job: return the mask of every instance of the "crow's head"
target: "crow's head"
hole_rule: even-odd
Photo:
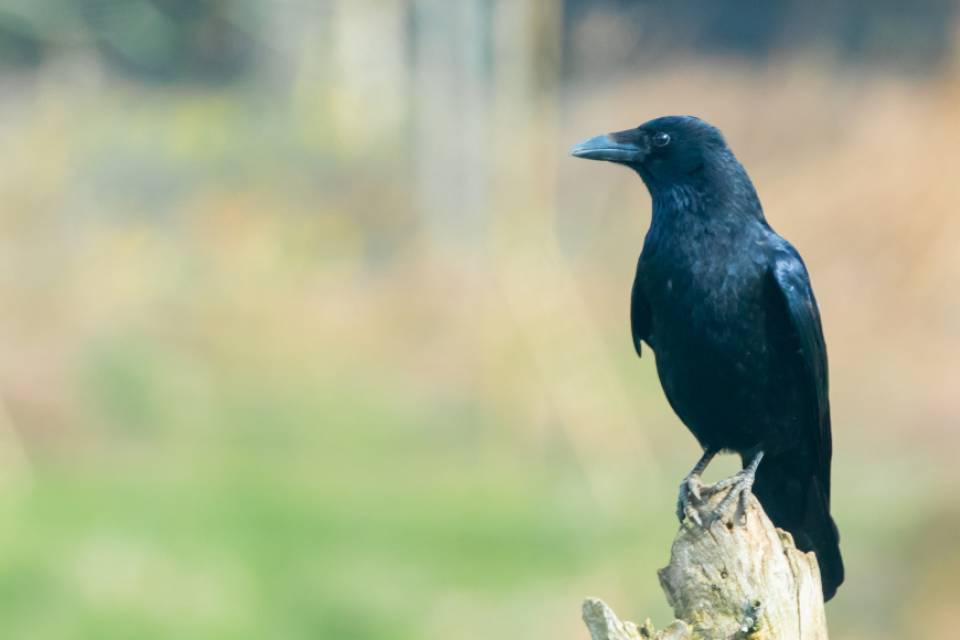
[[[702,120],[691,116],[668,116],[652,120],[634,129],[603,135],[581,142],[572,149],[571,155],[582,158],[608,161],[626,165],[636,170],[651,189],[657,186],[663,186],[684,181],[712,163],[728,161],[732,156],[720,131]]]

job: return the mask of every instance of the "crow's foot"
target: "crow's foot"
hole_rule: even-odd
[[[744,525],[746,521],[746,510],[755,477],[755,470],[747,468],[732,476],[709,487],[711,495],[725,490],[728,493],[712,513],[710,518],[712,522],[721,518],[733,500],[738,498],[738,504],[733,521],[739,525]]]
[[[677,515],[682,524],[685,517],[696,523],[699,526],[703,526],[698,507],[702,502],[702,497],[701,493],[702,483],[699,474],[691,473],[681,482],[677,506]]]
[[[757,468],[763,456],[763,452],[758,452],[748,466],[734,475],[709,487],[710,495],[721,491],[728,490],[727,494],[722,501],[712,513],[711,522],[715,521],[722,517],[733,500],[738,498],[738,505],[734,515],[734,523],[741,525],[746,525],[746,512],[749,499],[755,479]]]
[[[694,468],[683,481],[680,486],[680,491],[677,506],[677,515],[681,524],[686,516],[699,526],[703,526],[702,520],[699,513],[699,505],[703,502],[701,493],[702,485],[700,476],[717,453],[716,449],[707,448]]]

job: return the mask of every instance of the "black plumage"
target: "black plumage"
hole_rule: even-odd
[[[826,351],[819,312],[804,263],[795,249],[768,226],[753,184],[717,129],[697,118],[672,116],[653,120],[637,128],[588,140],[575,147],[571,155],[623,164],[639,172],[653,199],[653,218],[640,255],[632,296],[631,323],[637,354],[645,341],[654,352],[660,380],[670,404],[701,444],[706,453],[681,486],[678,513],[699,517],[693,506],[702,472],[717,452],[730,451],[740,454],[745,469],[721,484],[731,489],[724,506],[738,495],[742,506],[752,489],[773,522],[793,535],[799,549],[818,554],[825,600],[832,598],[844,576],[837,529],[830,515],[830,469],[832,452]]]

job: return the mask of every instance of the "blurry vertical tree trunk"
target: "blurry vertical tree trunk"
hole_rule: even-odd
[[[339,0],[333,18],[337,36],[333,52],[337,70],[334,77],[333,114],[339,134],[339,148],[344,155],[353,152],[380,162],[390,159],[400,140],[405,117],[408,89],[407,40],[407,6],[405,0]]]
[[[554,215],[557,159],[566,155],[557,147],[557,113],[562,2],[556,0],[414,0],[416,163],[422,209],[439,255],[452,257],[462,269],[465,261],[476,260],[483,272],[494,274],[498,298],[506,302],[529,346],[557,420],[564,428],[599,497],[612,498],[640,471],[656,474],[625,391],[557,243]]]
[[[292,102],[291,127],[299,145],[333,151],[344,157],[361,157],[373,163],[395,161],[404,141],[409,103],[410,82],[409,71],[408,0],[276,0],[265,13],[264,37],[274,55],[265,59],[264,77],[279,91],[289,88]]]
[[[436,249],[462,262],[475,258],[487,239],[487,149],[490,62],[489,56],[491,0],[413,0],[411,24],[415,98],[414,149],[420,206]]]

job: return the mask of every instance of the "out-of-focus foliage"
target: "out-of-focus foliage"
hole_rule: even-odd
[[[811,2],[803,0],[774,0],[762,2],[745,2],[734,0],[565,0],[568,44],[573,55],[567,56],[568,70],[578,74],[596,73],[672,57],[684,53],[740,55],[756,60],[814,48],[828,52],[843,62],[910,73],[924,73],[936,69],[952,55],[957,4],[951,0],[837,0],[830,2]]]
[[[0,62],[13,66],[35,66],[46,56],[85,44],[96,47],[111,67],[148,80],[220,82],[235,79],[248,70],[257,51],[260,22],[257,3],[247,0],[218,1],[207,0],[5,0],[0,3]]]
[[[822,309],[830,352],[835,431],[834,508],[849,577],[828,610],[833,638],[896,638],[919,627],[924,637],[950,637],[956,624],[955,539],[960,533],[960,475],[956,470],[960,344],[960,197],[955,178],[960,171],[960,76],[949,50],[920,78],[806,49],[748,59],[681,48],[652,62],[642,55],[607,75],[577,21],[548,2],[349,0],[300,3],[2,0],[0,20],[0,399],[0,638],[315,638],[358,639],[585,638],[578,616],[581,597],[600,594],[630,618],[669,616],[654,570],[667,562],[677,484],[700,453],[661,395],[652,358],[636,359],[629,337],[626,300],[650,210],[641,182],[625,170],[566,159],[571,143],[668,113],[694,113],[720,126],[756,182],[770,222],[805,255]],[[736,468],[727,457],[710,470],[714,480]],[[559,83],[561,56],[580,69]]]

